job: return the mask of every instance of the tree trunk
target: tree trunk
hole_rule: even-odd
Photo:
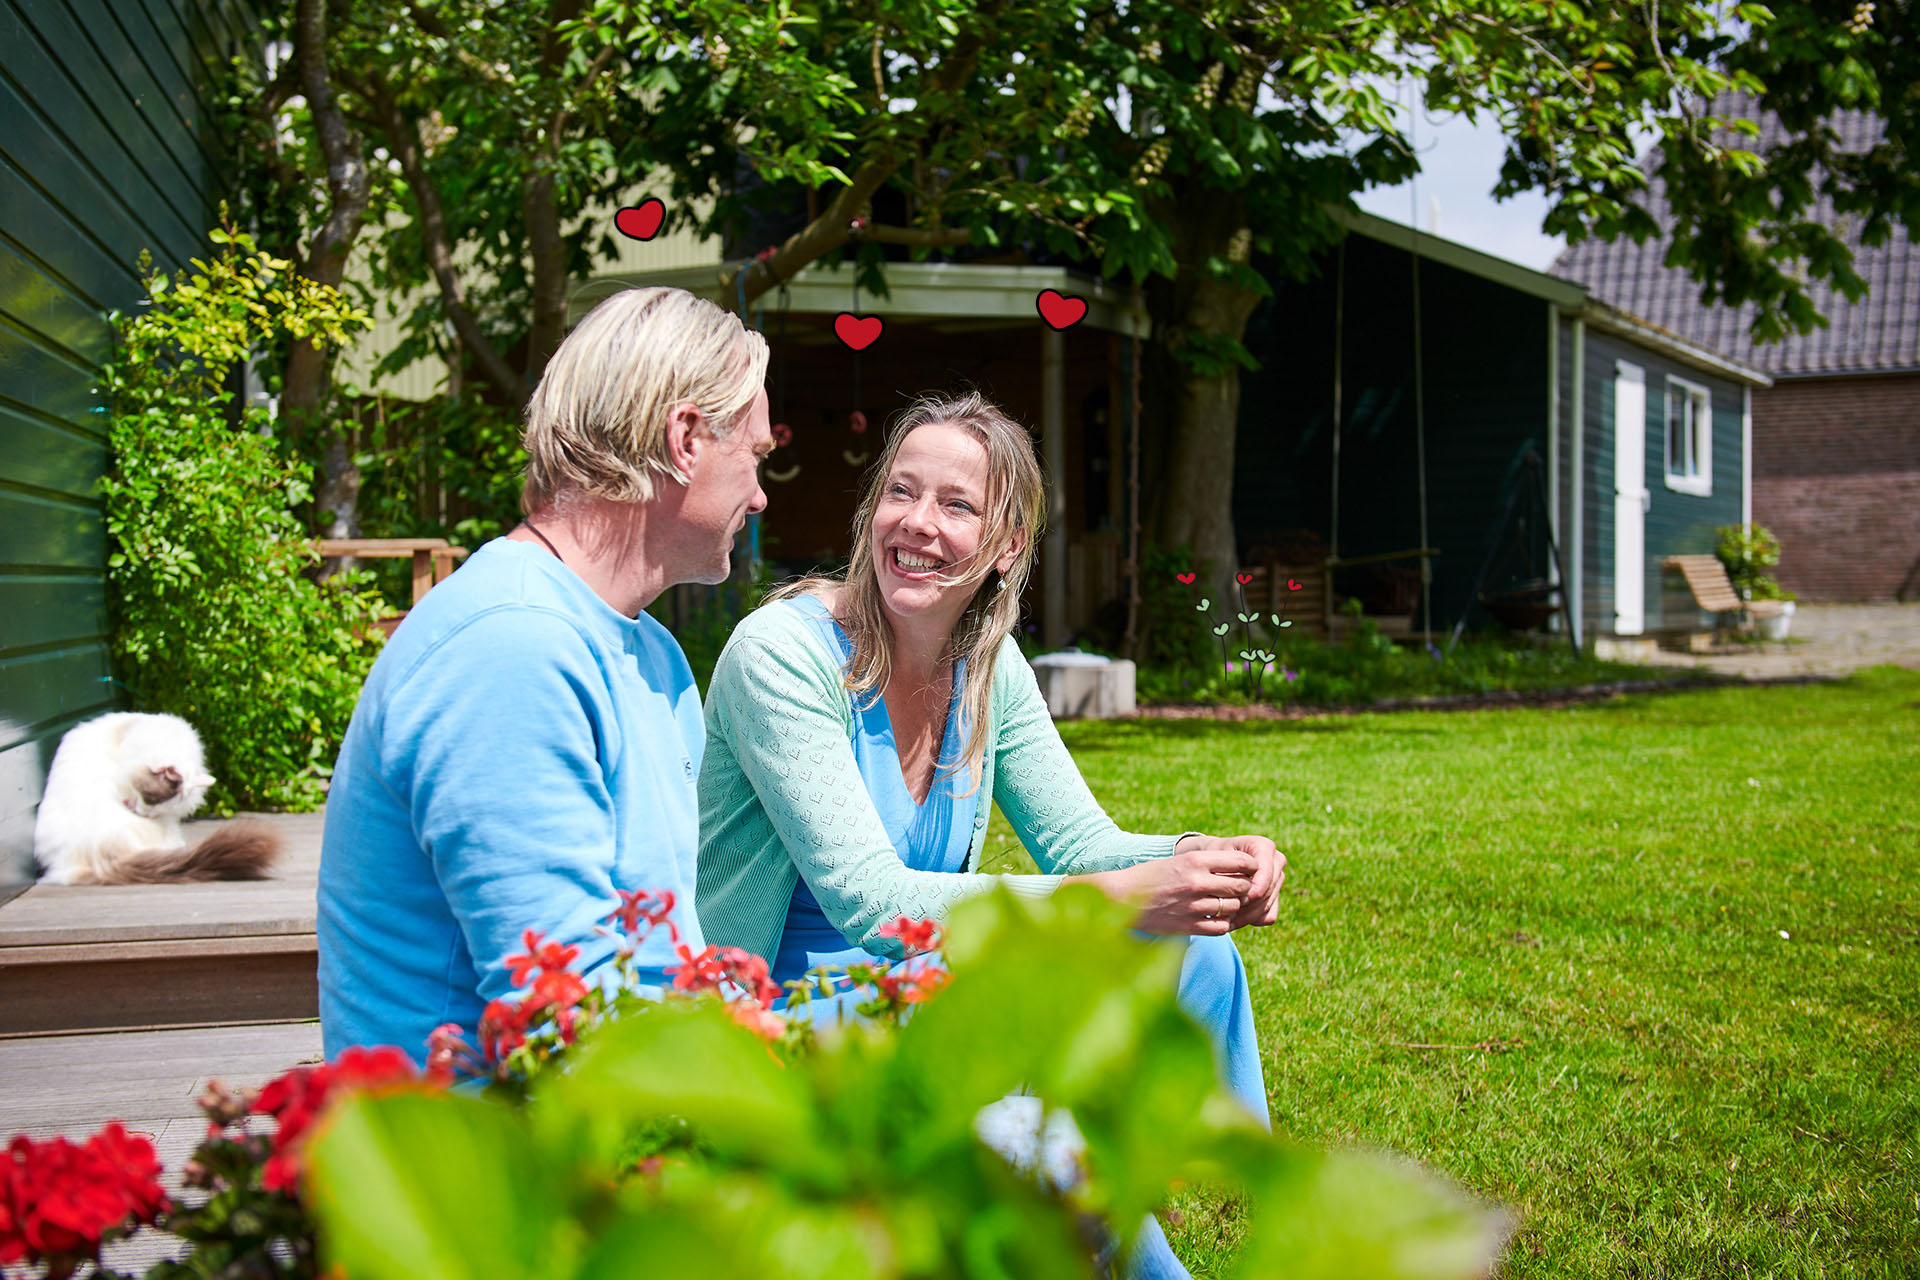
[[[567,250],[561,229],[553,176],[544,156],[537,157],[534,169],[527,175],[523,196],[523,214],[527,230],[532,272],[532,310],[521,401],[528,399],[565,334],[567,315]]]
[[[296,16],[296,51],[300,88],[306,98],[328,166],[329,219],[316,234],[300,271],[308,278],[331,287],[340,285],[369,201],[370,179],[359,139],[349,129],[335,99],[326,54],[326,8],[324,0],[299,0]],[[322,532],[333,537],[358,536],[357,499],[361,478],[349,440],[337,429],[327,432],[317,506]],[[314,421],[326,396],[329,352],[309,342],[296,341],[289,352],[280,409],[297,427]],[[328,562],[326,573],[338,569],[338,562]]]
[[[1175,225],[1182,266],[1167,299],[1170,314],[1160,317],[1170,357],[1163,365],[1169,376],[1163,482],[1154,510],[1154,538],[1163,547],[1189,546],[1212,591],[1238,567],[1232,502],[1241,369],[1226,354],[1238,348],[1260,295],[1207,269],[1207,263],[1249,265],[1250,237],[1242,201],[1212,192],[1193,192],[1162,214]]]
[[[357,502],[362,483],[362,472],[354,462],[355,443],[351,429],[343,424],[328,432],[322,458],[322,482],[316,494],[316,505],[325,528],[325,536],[336,538],[358,538],[361,534]],[[344,566],[347,558],[329,559],[323,572],[329,574]]]

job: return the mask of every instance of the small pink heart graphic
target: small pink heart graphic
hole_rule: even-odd
[[[834,322],[834,333],[847,347],[856,352],[864,350],[878,340],[884,328],[884,321],[878,316],[859,317],[848,311],[836,315]]]
[[[1236,582],[1243,586],[1248,584],[1253,580],[1253,576],[1249,573],[1238,573],[1236,576]]]
[[[664,221],[665,211],[664,203],[658,197],[648,197],[637,206],[621,208],[615,216],[615,226],[622,234],[640,241],[650,240],[657,234]]]
[[[1296,580],[1290,578],[1286,583],[1288,591],[1297,591],[1303,589],[1303,584]]]
[[[1175,574],[1176,580],[1184,585],[1191,585],[1196,579],[1196,574],[1191,572]]]
[[[1084,298],[1073,295],[1063,295],[1051,288],[1040,292],[1036,298],[1036,307],[1043,321],[1056,330],[1065,330],[1080,322],[1087,314],[1088,304]]]

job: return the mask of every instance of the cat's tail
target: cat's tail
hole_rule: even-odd
[[[225,823],[192,848],[159,852],[146,852],[118,862],[108,883],[144,884],[264,879],[282,850],[281,836],[267,824],[249,819]]]

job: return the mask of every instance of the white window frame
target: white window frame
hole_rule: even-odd
[[[1662,404],[1663,428],[1662,456],[1665,485],[1669,490],[1694,496],[1709,497],[1712,493],[1712,453],[1713,419],[1711,393],[1706,387],[1669,374],[1666,380],[1666,394]],[[1675,424],[1673,416],[1673,401],[1676,391],[1685,395],[1689,413],[1690,440],[1683,440],[1683,457],[1693,462],[1693,470],[1676,472],[1672,468]]]

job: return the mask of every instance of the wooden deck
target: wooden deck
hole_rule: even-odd
[[[287,844],[273,878],[256,882],[147,886],[36,886],[0,904],[0,1143],[17,1133],[82,1138],[113,1119],[155,1140],[169,1186],[177,1190],[179,1170],[206,1130],[195,1101],[210,1079],[237,1088],[254,1088],[288,1068],[321,1057],[315,972],[315,901],[322,816],[263,815],[282,832]],[[135,1272],[179,1245],[172,1238],[146,1233],[109,1251],[110,1264]]]
[[[315,906],[322,814],[261,816],[281,830],[287,845],[273,878],[255,882],[142,886],[35,886],[0,906],[0,1037],[282,1022],[317,1017]]]

